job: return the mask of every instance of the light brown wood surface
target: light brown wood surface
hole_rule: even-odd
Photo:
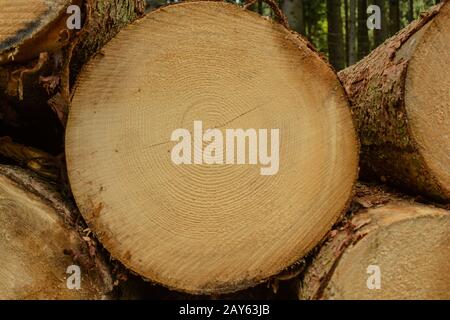
[[[66,155],[71,188],[84,218],[110,253],[137,274],[168,287],[182,291],[206,294],[230,292],[258,284],[301,258],[318,243],[345,210],[357,172],[357,143],[345,95],[337,78],[327,63],[300,37],[279,24],[261,17],[238,6],[219,2],[188,2],[162,8],[137,21],[123,30],[87,65],[78,82],[66,132]],[[172,131],[179,128],[191,129],[195,120],[202,120],[204,128],[280,129],[280,168],[276,175],[262,176],[258,165],[174,165],[170,156],[175,142],[170,141]]]
[[[450,299],[450,211],[432,206],[420,204],[407,199],[402,199],[385,194],[359,198],[355,200],[369,208],[362,209],[344,224],[330,232],[327,240],[312,260],[301,280],[299,299],[361,299],[365,300],[380,299],[394,300],[425,299]],[[380,268],[376,272],[374,268]]]
[[[398,186],[411,193],[423,195],[447,203],[450,199],[450,80],[448,69],[450,62],[450,1],[445,1],[431,9],[377,48],[365,58],[356,64],[340,72],[339,76],[348,94],[355,122],[361,142],[361,176],[365,179],[377,178],[383,182]]]
[[[0,299],[97,299],[106,298],[112,289],[112,281],[108,269],[100,257],[89,256],[89,251],[85,242],[76,230],[73,212],[51,185],[40,179],[31,173],[19,168],[1,165],[0,170],[0,256]],[[67,285],[67,278],[72,274],[67,274],[67,268],[72,265],[76,265],[80,267],[81,284],[80,289],[69,289]]]
[[[66,28],[66,22],[65,15],[67,7],[71,4],[71,0],[0,0],[0,64],[13,61],[23,61],[27,59],[35,58],[42,52],[58,49],[64,44],[63,37],[60,32]],[[72,1],[78,4],[81,1]]]

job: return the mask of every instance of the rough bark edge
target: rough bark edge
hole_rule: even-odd
[[[369,178],[378,177],[383,181],[390,179],[396,185],[403,186],[416,192],[425,194],[438,201],[446,201],[450,196],[450,191],[444,190],[432,173],[418,149],[408,122],[404,99],[405,85],[409,59],[397,59],[396,55],[399,49],[417,32],[436,17],[442,7],[449,2],[445,1],[421,15],[420,19],[414,21],[387,41],[358,63],[338,73],[340,79],[348,95],[362,146],[361,151],[361,161],[362,173]]]
[[[22,189],[27,191],[33,194],[55,210],[67,225],[74,226],[76,218],[73,213],[74,207],[65,202],[57,190],[57,186],[49,181],[45,181],[36,174],[16,166],[2,165],[0,163],[0,174],[6,177],[17,185]]]
[[[91,58],[100,52],[101,48],[109,41],[124,27],[143,15],[145,10],[145,0],[124,0],[120,1],[116,0],[111,1],[107,0],[84,0],[86,7],[92,12],[92,16],[88,18],[77,41],[77,45],[73,50],[73,58],[70,62],[70,82],[74,83],[79,72],[89,60]]]
[[[298,298],[301,300],[314,300],[321,299],[323,293],[330,280],[333,273],[339,262],[341,257],[347,248],[359,240],[355,235],[357,228],[352,222],[353,213],[350,213],[346,220],[343,220],[341,224],[335,226],[327,235],[322,243],[317,247],[316,251],[310,258],[310,263],[303,273],[299,278],[299,285]],[[377,205],[384,204],[394,197],[387,194],[380,189],[372,189],[360,184],[355,187],[354,208],[356,215],[361,208],[369,208]],[[371,199],[371,196],[374,192],[376,195],[375,199]],[[365,197],[369,194],[369,198]]]

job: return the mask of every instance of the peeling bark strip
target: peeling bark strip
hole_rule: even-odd
[[[450,249],[450,211],[431,206],[427,206],[377,190],[360,185],[356,193],[355,202],[364,207],[343,225],[329,233],[328,239],[312,259],[301,279],[298,298],[304,300],[318,299],[450,299],[450,260],[448,256]]]
[[[19,168],[0,165],[0,257],[0,300],[5,299],[97,299],[106,298],[112,289],[112,281],[109,269],[101,255],[96,252],[95,245],[90,238],[81,235],[74,220],[74,209],[63,200],[53,186],[29,172]],[[71,277],[67,272],[73,264],[81,269],[79,290],[73,289],[67,283],[67,278]]]
[[[340,78],[348,94],[362,145],[361,156],[361,172],[363,177],[378,177],[391,183],[447,202],[450,198],[450,81],[448,72],[450,43],[450,2],[445,2],[435,7],[387,41],[359,63],[339,73]]]

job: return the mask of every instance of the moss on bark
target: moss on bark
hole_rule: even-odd
[[[361,177],[370,179],[377,178],[384,182],[388,182],[416,193],[424,194],[436,199],[446,200],[450,197],[441,187],[427,166],[411,134],[405,104],[405,83],[411,51],[406,45],[410,39],[421,36],[421,30],[438,14],[442,4],[434,8],[373,51],[370,55],[356,64],[342,71],[338,75],[345,88],[350,100],[352,112],[361,142]]]

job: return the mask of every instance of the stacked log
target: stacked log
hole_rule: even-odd
[[[303,276],[299,291],[299,299],[360,299],[364,300],[415,299],[450,299],[450,259],[448,255],[450,251],[450,211],[430,205],[425,205],[363,185],[358,188],[355,199],[361,208],[344,222],[331,231],[325,243],[314,257]]]
[[[326,60],[301,36],[292,31],[274,1],[266,0],[277,18],[272,21],[246,9],[256,1],[243,7],[220,1],[191,1],[163,7],[144,15],[144,0],[22,0],[0,3],[0,51],[0,162],[19,164],[33,171],[0,164],[0,277],[0,299],[82,299],[172,297],[276,297],[279,284],[286,280],[300,284],[294,295],[300,299],[450,299],[450,245],[450,172],[449,79],[445,66],[449,65],[450,3],[446,1],[430,10],[353,66],[336,75]],[[413,198],[362,185],[355,188],[359,162],[363,179],[380,181],[420,197]],[[68,6],[81,7],[82,29],[67,29]],[[266,283],[272,284],[273,292],[265,294]],[[121,294],[111,292],[118,283]],[[147,281],[163,286],[149,288]],[[126,272],[134,274],[125,282]]]
[[[2,257],[0,261],[0,299],[62,299],[99,299],[108,298],[113,286],[110,268],[89,237],[83,235],[78,230],[76,219],[76,211],[67,201],[63,199],[54,186],[28,171],[15,167],[0,165],[0,253]]]
[[[376,177],[381,181],[401,187],[407,191],[431,197],[439,201],[449,202],[450,198],[450,127],[449,123],[450,95],[447,67],[450,63],[448,52],[450,48],[450,35],[447,31],[450,27],[450,2],[443,2],[385,42],[359,63],[340,72],[339,75],[348,95],[361,143],[361,177],[370,179]]]
[[[261,283],[300,259],[315,246],[346,210],[357,173],[357,141],[344,92],[333,70],[304,39],[281,24],[229,3],[199,1],[176,4],[156,10],[123,30],[102,49],[102,53],[87,64],[77,83],[66,133],[66,153],[70,184],[81,213],[111,255],[139,275],[173,289],[196,294],[218,294],[236,291]],[[253,145],[248,136],[244,158],[247,162],[241,162],[237,151],[229,157],[230,150],[223,151],[229,129],[257,130],[261,139],[261,130],[279,130],[279,166],[266,176],[261,164],[249,163],[250,153],[261,155],[262,147]],[[188,159],[178,165],[171,158],[178,143],[171,136],[178,130],[187,130],[202,140],[199,145],[195,141],[192,153],[189,136]],[[211,143],[197,126],[203,126],[203,131],[216,128],[214,161],[209,161],[206,152]],[[278,142],[272,140],[272,157]]]

